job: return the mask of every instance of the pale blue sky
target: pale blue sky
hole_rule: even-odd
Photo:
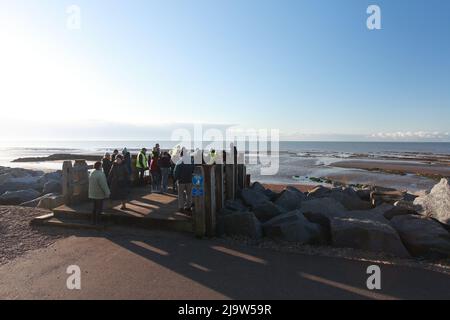
[[[160,0],[156,1],[80,0],[65,1],[45,0],[0,0],[0,20],[2,48],[8,49],[0,54],[1,62],[9,71],[0,76],[0,82],[6,95],[0,95],[0,106],[9,110],[10,126],[25,122],[30,134],[39,136],[34,124],[67,123],[71,129],[63,134],[77,140],[76,128],[97,123],[106,124],[121,123],[124,139],[137,137],[127,133],[126,126],[148,126],[196,122],[214,124],[235,124],[243,127],[280,129],[284,137],[309,140],[334,139],[405,139],[409,140],[436,139],[450,140],[450,0],[339,1],[312,0],[272,1],[264,0]],[[382,30],[369,31],[366,26],[367,8],[371,4],[380,5],[382,15]],[[66,7],[72,3],[81,7],[81,30],[66,29]],[[73,115],[61,110],[63,106],[71,110],[78,109]],[[93,138],[107,138],[106,132],[100,132]]]

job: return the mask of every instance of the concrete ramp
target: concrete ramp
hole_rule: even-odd
[[[178,231],[193,232],[192,218],[184,213],[178,212],[177,200],[177,196],[172,194],[167,194],[149,193],[148,188],[135,188],[130,195],[130,199],[125,210],[121,210],[121,202],[108,200],[104,204],[104,211],[101,217],[101,222],[100,227],[106,227],[110,225],[120,225],[147,228],[153,228]],[[92,208],[92,202],[83,202],[83,203],[72,205],[63,205],[58,207],[53,210],[53,214],[36,218],[32,223],[36,225],[48,225],[72,228],[92,228],[90,223]]]

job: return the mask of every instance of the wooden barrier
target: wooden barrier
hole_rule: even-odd
[[[73,167],[71,161],[64,161],[63,166],[63,179],[62,177],[63,185],[63,191],[64,203],[68,205],[73,204],[80,203],[88,200],[89,178],[89,168],[85,160],[75,160]]]

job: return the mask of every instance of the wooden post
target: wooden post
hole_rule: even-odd
[[[216,193],[215,189],[216,185],[215,180],[215,167],[212,165],[203,165],[204,175],[204,188],[205,192],[204,196],[205,200],[205,232],[206,236],[211,237],[215,236],[216,224]]]
[[[74,167],[73,165],[72,171],[73,191],[72,202],[83,202],[88,200],[88,196],[89,176],[88,166],[85,160],[75,160]]]
[[[216,164],[215,167],[215,182],[216,202],[216,210],[217,212],[221,210],[224,206],[225,197],[224,192],[224,165],[220,164]]]
[[[193,179],[192,177],[193,187],[192,192],[194,207],[193,222],[194,228],[194,232],[195,236],[200,238],[205,236],[206,232],[205,217],[205,204],[204,185],[204,181],[205,175],[204,170],[202,166],[196,166],[194,170]]]
[[[235,172],[235,168],[234,164],[226,164],[225,167],[225,175],[226,181],[225,179],[226,187],[226,199],[229,200],[233,200],[235,199],[236,191]]]
[[[237,168],[238,174],[238,179],[237,184],[239,189],[244,189],[245,187],[246,173],[246,169],[244,164],[238,164]]]
[[[64,201],[64,204],[69,205],[72,203],[73,188],[72,177],[72,162],[70,161],[65,161],[63,162],[62,171],[62,189]]]
[[[251,184],[251,176],[250,174],[246,174],[245,188],[249,188]]]

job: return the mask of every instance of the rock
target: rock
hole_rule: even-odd
[[[237,211],[240,212],[244,211],[248,211],[247,207],[246,207],[240,199],[235,199],[237,200],[226,200],[224,204],[224,207],[233,211]]]
[[[62,186],[60,182],[58,181],[52,180],[50,180],[44,184],[43,192],[44,194],[55,193],[61,193],[62,191]]]
[[[318,186],[307,193],[307,198],[311,198],[326,197],[331,193],[331,189],[323,186]]]
[[[264,193],[256,191],[248,188],[246,189],[241,190],[240,195],[241,199],[243,200],[244,204],[253,208],[269,200],[269,199]]]
[[[385,213],[393,209],[393,206],[388,204],[384,204],[370,210],[360,210],[348,211],[340,213],[339,216],[345,218],[350,218],[375,221],[382,223],[388,223],[388,221],[384,216]]]
[[[411,202],[403,201],[405,200],[401,200],[396,202],[392,208],[388,210],[383,214],[386,219],[389,220],[396,216],[407,215],[413,215],[418,214],[416,209],[418,209]]]
[[[278,216],[265,223],[263,226],[264,235],[270,238],[280,240],[302,243],[303,244],[321,244],[326,243],[326,237],[320,225],[308,221],[298,209]]]
[[[28,190],[12,191],[8,191],[4,193],[0,196],[0,204],[3,205],[18,205],[32,200],[35,199],[41,195],[38,191],[30,189],[26,189]]]
[[[345,207],[339,202],[332,198],[320,198],[311,200],[303,201],[300,210],[304,213],[314,213],[321,214],[328,217],[333,217],[341,213],[346,211]]]
[[[262,238],[262,228],[261,224],[252,212],[236,212],[236,213],[220,216],[218,216],[217,229],[219,235],[230,235],[228,236],[237,235],[244,236],[252,238]]]
[[[436,221],[424,217],[412,215],[396,216],[392,219],[391,224],[399,234],[406,247],[413,256],[433,259],[450,257],[450,233],[446,230]]]
[[[264,194],[268,197],[270,201],[275,201],[276,199],[279,195],[275,192],[269,189],[266,189],[264,192]]]
[[[356,193],[359,198],[364,201],[369,201],[371,200],[370,197],[372,190],[368,189],[359,189],[361,190],[357,190]]]
[[[280,195],[275,202],[275,204],[285,209],[285,210],[290,211],[300,208],[302,203],[306,198],[306,196],[301,192],[296,189],[292,188],[286,188]]]
[[[394,190],[396,191],[373,191],[371,194],[371,198],[372,204],[373,206],[377,206],[383,203],[386,203],[393,204],[398,201],[403,199],[405,195],[405,192]]]
[[[445,224],[450,225],[450,181],[447,179],[443,179],[433,187],[429,194],[419,197],[414,200],[414,205],[419,205],[419,213],[422,215],[434,218],[439,221]]]
[[[262,184],[258,182],[254,182],[251,187],[251,189],[258,192],[265,193],[266,191],[266,190]]]
[[[333,191],[327,196],[334,199],[339,202],[348,210],[368,210],[372,208],[371,202],[362,201],[354,190],[350,188],[345,188],[347,189],[337,191]]]
[[[253,211],[258,220],[263,223],[281,214],[286,213],[285,209],[277,205],[272,202],[267,200],[266,202],[260,204],[253,208]]]
[[[415,195],[409,193],[406,193],[403,198],[402,200],[406,202],[412,202],[419,196]]]
[[[40,183],[31,181],[26,182],[22,181],[17,181],[13,180],[2,184],[0,184],[0,194],[2,194],[8,191],[17,191],[31,189],[35,190],[41,193],[43,187]]]
[[[310,222],[315,223],[320,225],[326,236],[325,237],[328,243],[331,239],[330,226],[330,220],[334,217],[339,216],[347,210],[338,202],[334,198],[325,198],[327,197],[304,201],[301,206],[300,210],[303,214]]]
[[[345,247],[358,249],[376,252],[380,252],[401,257],[409,257],[409,254],[396,231],[389,224],[367,219],[362,219],[338,217],[332,219],[330,225],[332,242],[333,246],[340,247]]]

